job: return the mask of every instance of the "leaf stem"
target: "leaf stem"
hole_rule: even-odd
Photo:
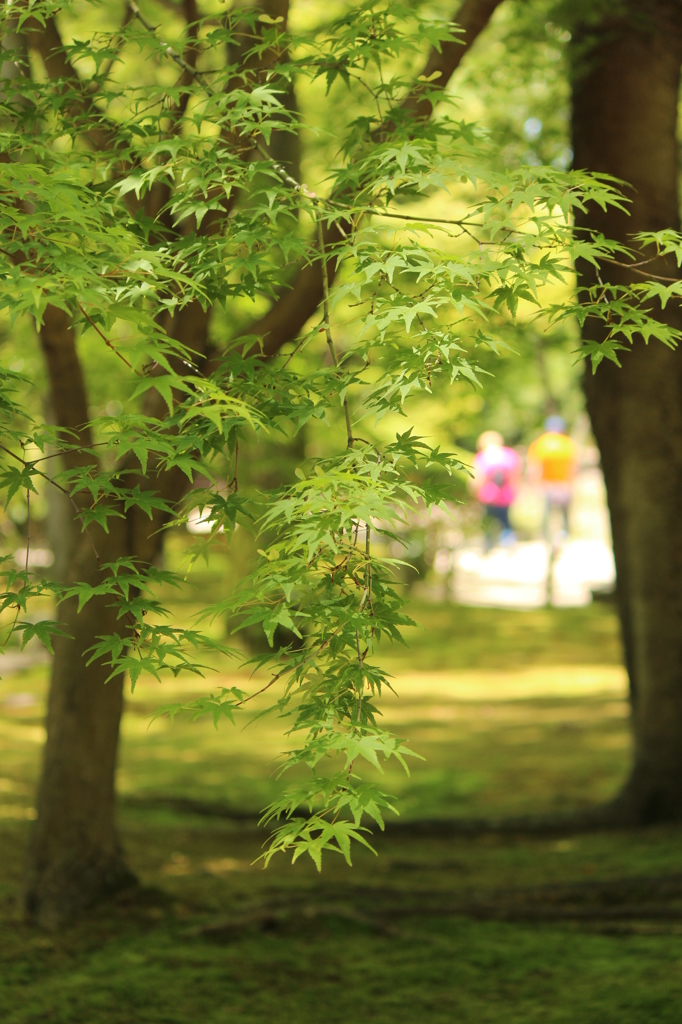
[[[30,511],[30,490],[28,487],[26,491],[27,511],[27,524],[26,547],[25,567],[25,571],[28,575],[29,563],[30,541],[30,528],[31,524]]]

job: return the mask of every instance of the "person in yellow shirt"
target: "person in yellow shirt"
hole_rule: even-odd
[[[559,510],[562,522],[564,535],[567,536],[569,531],[569,512],[573,489],[573,484],[577,468],[577,444],[567,435],[565,421],[560,416],[550,416],[545,423],[545,432],[532,443],[527,451],[529,478],[539,483],[545,494],[546,503],[545,522],[545,534],[550,541],[552,510]]]

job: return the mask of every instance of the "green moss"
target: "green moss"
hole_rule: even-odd
[[[622,659],[618,621],[613,606],[600,602],[581,608],[542,608],[529,611],[430,604],[417,601],[410,604],[409,612],[418,628],[405,631],[410,648],[398,651],[394,647],[384,651],[388,659],[399,659],[399,663],[430,670],[451,669],[503,669],[545,664],[619,664]]]
[[[682,935],[676,923],[652,920],[519,923],[479,920],[443,913],[466,900],[509,901],[520,888],[559,883],[592,883],[679,872],[679,833],[671,829],[580,835],[445,838],[400,828],[375,837],[379,858],[361,850],[352,869],[331,858],[319,876],[309,864],[276,862],[265,872],[253,864],[264,836],[248,821],[276,790],[272,767],[283,738],[269,718],[243,731],[182,722],[149,724],[148,715],[161,700],[195,690],[197,683],[180,679],[168,689],[142,683],[125,712],[120,782],[122,837],[131,863],[147,890],[132,903],[116,902],[56,937],[35,933],[17,922],[15,910],[41,738],[42,706],[0,706],[0,945],[0,1020],[5,1024],[352,1024],[529,1024],[677,1024],[682,993]],[[429,630],[416,636],[412,653],[394,661],[400,698],[386,698],[384,712],[426,760],[415,763],[411,777],[389,772],[386,785],[398,792],[403,821],[549,811],[593,804],[615,792],[628,771],[629,743],[623,673],[618,669],[615,621],[608,608],[523,613],[417,606],[414,614]],[[45,695],[44,667],[2,681],[0,699],[10,691]],[[180,797],[248,816],[247,820],[188,813],[192,805],[172,803]],[[231,924],[220,933],[202,931],[221,922]]]

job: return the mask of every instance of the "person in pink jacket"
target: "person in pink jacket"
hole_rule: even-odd
[[[474,475],[473,489],[477,499],[484,508],[487,517],[498,522],[501,527],[499,541],[503,544],[512,543],[515,539],[509,518],[509,510],[516,497],[522,470],[522,460],[516,451],[504,445],[502,436],[493,430],[482,433],[477,442],[478,451],[473,462]],[[486,548],[491,548],[493,541],[489,532],[486,536]]]

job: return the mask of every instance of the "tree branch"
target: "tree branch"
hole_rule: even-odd
[[[100,66],[99,71],[99,75],[104,81],[108,78],[122,48],[125,44],[126,40],[124,32],[127,26],[133,17],[133,13],[130,8],[127,2],[124,9],[124,13],[116,44],[116,55],[111,57]]]
[[[465,30],[456,42],[445,42],[440,51],[433,49],[429,55],[420,77],[428,77],[439,70],[440,76],[431,83],[418,82],[401,103],[399,110],[416,120],[428,119],[433,111],[433,103],[430,97],[434,90],[443,91],[465,55],[485,27],[502,0],[464,0],[454,19]],[[255,335],[262,339],[263,354],[271,357],[296,336],[323,301],[324,289],[320,262],[305,265],[299,270],[292,286],[279,297],[268,312],[244,331],[244,335]],[[338,224],[333,222],[323,227],[323,243],[326,250],[331,251],[353,230],[349,222]],[[327,277],[329,284],[334,279],[339,262],[331,256],[327,262]],[[375,133],[377,140],[390,129],[388,123]]]
[[[440,50],[433,48],[420,77],[427,78],[439,71],[440,76],[429,83],[419,82],[402,102],[401,110],[416,119],[423,120],[429,119],[433,112],[433,102],[426,93],[436,90],[443,91],[466,54],[490,20],[502,0],[464,0],[454,19],[463,32],[458,37],[457,41],[443,43]]]
[[[151,564],[161,551],[164,540],[163,527],[167,521],[167,514],[157,509],[153,510],[151,520],[144,510],[135,505],[127,512],[129,545],[132,554],[146,564]],[[180,309],[169,326],[169,333],[195,354],[196,361],[201,363],[207,352],[211,309],[204,310],[198,302],[194,301]],[[159,468],[159,460],[154,456],[149,462],[146,473],[128,477],[129,486],[137,484],[144,490],[154,491],[171,505],[177,505],[191,486],[186,474],[176,467],[165,470]],[[151,389],[146,393],[143,405],[143,413],[163,421],[167,412],[165,401],[156,389]],[[134,468],[130,457],[120,466],[121,470]]]
[[[74,119],[85,119],[86,123],[83,133],[93,147],[99,151],[115,151],[117,147],[117,140],[115,132],[102,123],[104,116],[87,92],[87,85],[81,79],[64,53],[63,43],[54,16],[47,19],[44,26],[34,19],[28,19],[26,23],[26,34],[29,47],[38,51],[50,79],[63,81],[63,91],[73,99],[69,114]]]
[[[196,0],[183,0],[182,6],[187,26],[188,37],[182,55],[183,66],[179,85],[185,89],[179,101],[168,114],[172,121],[172,134],[177,135],[182,117],[185,115],[190,97],[190,85],[196,78],[196,64],[199,52],[198,42],[198,12]],[[161,219],[166,230],[173,231],[172,217],[167,209],[171,194],[171,186],[165,181],[156,181],[147,193],[144,203],[146,215],[154,220],[161,214]],[[135,17],[142,18],[135,2],[127,4],[127,10]]]

